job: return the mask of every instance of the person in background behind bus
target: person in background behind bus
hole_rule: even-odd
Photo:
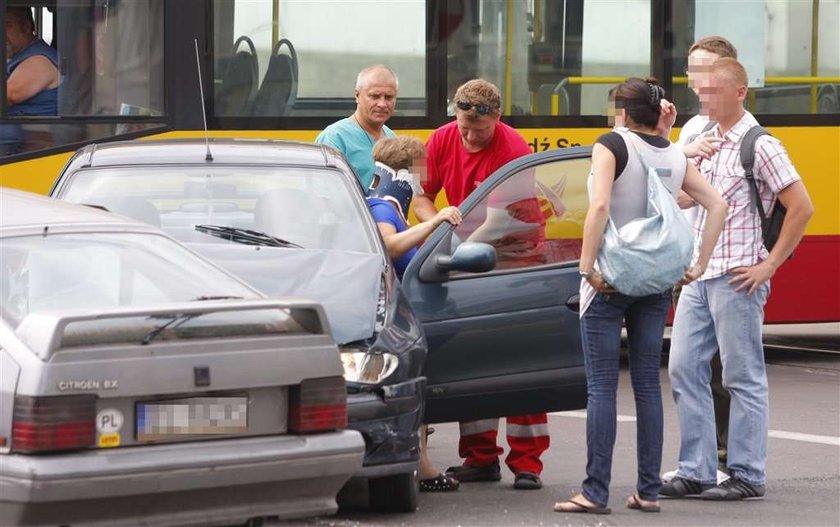
[[[717,59],[726,57],[737,58],[737,50],[728,40],[719,36],[708,36],[700,39],[689,48],[687,73],[689,85],[697,96],[701,87],[708,84],[712,65]],[[711,385],[715,418],[718,458],[717,483],[721,482],[727,478],[727,439],[730,409],[730,394],[722,385],[722,367],[719,353],[716,353],[711,363]],[[709,122],[708,108],[701,105],[700,113],[689,119],[681,129],[677,143],[681,146],[687,158],[694,160],[696,166],[704,159],[708,159],[717,151],[722,139],[702,132]],[[679,194],[678,201],[689,224],[694,225],[699,209],[696,202],[683,192]],[[673,470],[662,475],[663,482],[670,482],[678,471]],[[674,287],[673,302],[677,305],[681,289],[681,284]],[[670,125],[668,127],[665,137],[670,136]]]
[[[427,180],[424,184],[425,193],[416,197],[414,209],[416,215],[422,222],[431,219],[438,213],[434,201],[440,190],[444,188],[449,205],[459,206],[476,187],[500,167],[512,160],[531,153],[530,147],[514,129],[500,121],[501,98],[499,89],[490,82],[479,79],[467,82],[455,92],[456,120],[436,130],[427,141]],[[540,456],[550,446],[546,413],[507,417],[507,439],[510,449],[506,462],[515,476],[514,487],[518,489],[538,489],[542,487],[540,476],[543,466]],[[502,450],[496,443],[499,419],[484,419],[460,423],[459,455],[466,460],[462,465],[449,468],[446,473],[462,482],[483,481],[499,481],[501,477],[499,460]],[[522,212],[523,222],[538,227],[530,231],[542,236],[540,225],[544,223],[535,198],[532,209],[528,200]]]
[[[445,221],[457,226],[461,221],[460,211],[455,207],[444,208],[428,221],[409,227],[406,218],[414,194],[422,191],[419,179],[422,174],[426,153],[423,143],[420,139],[408,136],[399,136],[378,141],[374,147],[373,156],[376,164],[374,182],[368,204],[394,266],[397,276],[401,279],[408,264],[416,252],[419,244]],[[426,492],[454,491],[458,489],[459,481],[441,473],[429,460],[427,450],[427,428],[424,424],[420,429],[421,441],[419,475],[419,490]]]
[[[366,67],[358,74],[355,88],[356,110],[351,116],[331,124],[318,135],[315,142],[328,145],[343,153],[367,193],[373,179],[374,163],[372,152],[375,144],[380,139],[396,136],[385,124],[395,110],[398,88],[398,79],[395,73],[385,65],[378,64]]]
[[[698,87],[701,104],[716,123],[712,134],[722,139],[715,154],[699,163],[700,172],[728,202],[726,222],[704,275],[683,288],[673,324],[669,369],[673,394],[678,410],[681,438],[678,472],[672,481],[663,485],[659,495],[671,498],[694,497],[710,500],[761,499],[765,493],[767,448],[769,417],[767,380],[762,339],[764,308],[770,292],[770,279],[800,241],[813,211],[809,195],[780,141],[772,136],[760,136],[755,143],[754,178],[767,216],[779,202],[788,209],[777,242],[769,252],[764,245],[761,221],[739,157],[740,143],[746,132],[759,123],[743,106],[748,90],[748,78],[744,68],[735,58],[722,58],[712,64],[708,84]],[[727,459],[730,478],[716,485],[715,470],[717,459],[710,379],[710,360],[718,350],[721,356],[724,387],[732,394]],[[707,221],[707,214],[702,211],[695,224],[695,231]]]
[[[59,79],[57,51],[35,35],[35,25],[31,9],[27,7],[7,7],[5,12],[6,16],[6,54],[7,58],[6,79],[6,113],[7,117],[56,115],[58,111],[58,89]],[[16,125],[2,125],[0,129],[0,155],[15,153],[20,149],[22,138],[21,129]]]

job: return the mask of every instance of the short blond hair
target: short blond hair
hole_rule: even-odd
[[[471,119],[476,119],[481,116],[476,110],[476,106],[482,105],[488,107],[490,111],[489,115],[495,116],[500,114],[501,104],[501,97],[499,88],[493,84],[483,79],[476,79],[467,82],[458,88],[454,97],[457,112],[464,114]],[[463,110],[458,107],[458,103],[463,101],[473,106],[468,110]]]
[[[709,36],[697,40],[689,49],[689,55],[698,50],[703,50],[716,55],[721,58],[728,58],[726,57],[737,59],[737,50],[733,44],[722,36]]]
[[[376,142],[373,151],[373,156],[375,161],[386,165],[395,171],[403,169],[409,169],[415,160],[426,156],[426,151],[423,141],[416,137],[403,135],[395,137],[386,138]]]
[[[738,60],[728,57],[727,57],[716,60],[712,65],[711,72],[714,75],[719,75],[735,83],[740,86],[748,86],[748,75],[743,65]]]

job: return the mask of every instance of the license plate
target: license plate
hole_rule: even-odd
[[[137,404],[137,440],[155,440],[177,438],[194,435],[233,434],[247,432],[247,397],[198,397]]]

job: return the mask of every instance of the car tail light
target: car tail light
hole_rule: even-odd
[[[347,422],[346,393],[346,385],[343,377],[327,377],[329,378],[311,379],[304,380],[299,386],[293,387],[290,391],[289,422],[289,430],[298,433],[308,433],[346,428]]]
[[[16,396],[14,406],[11,450],[15,452],[24,453],[36,453],[88,448],[95,445],[96,396],[92,395],[41,397]]]

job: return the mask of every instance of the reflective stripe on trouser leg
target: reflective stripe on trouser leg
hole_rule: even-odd
[[[543,452],[548,449],[550,442],[546,413],[507,417],[506,433],[510,451],[506,459],[506,463],[513,473],[524,472],[541,473],[543,466],[540,457]]]
[[[465,459],[464,463],[474,466],[488,466],[498,462],[498,458],[504,451],[496,445],[498,422],[497,418],[459,422],[461,436],[459,442],[459,456]]]

